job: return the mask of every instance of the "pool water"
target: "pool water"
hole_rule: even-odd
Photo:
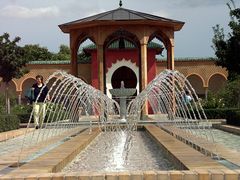
[[[129,171],[134,170],[132,171],[161,170],[176,170],[177,168],[170,161],[166,156],[164,152],[156,142],[144,131],[138,131],[130,132],[122,131],[120,132],[103,132],[95,139],[91,142],[87,148],[83,151],[68,165],[63,169],[63,172],[89,171],[100,172],[104,172]]]
[[[240,152],[240,136],[230,133],[220,130],[216,129],[212,129],[213,134],[214,138],[214,139],[216,142],[225,146],[228,148],[235,150],[239,152]]]

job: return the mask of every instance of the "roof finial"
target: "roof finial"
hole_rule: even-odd
[[[119,5],[119,7],[122,7],[122,0],[120,0]]]

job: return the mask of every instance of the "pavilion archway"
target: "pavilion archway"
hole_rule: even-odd
[[[108,90],[112,88],[111,80],[113,73],[119,68],[125,66],[133,71],[136,77],[137,81],[136,87],[138,92],[139,92],[141,85],[141,73],[140,51],[140,43],[137,36],[134,34],[126,30],[121,28],[108,35],[105,40],[103,45],[104,51],[104,69],[105,93],[109,96],[111,96]],[[113,55],[116,51],[120,52],[118,57],[114,56],[115,59],[112,59]],[[119,47],[115,51],[111,49],[114,45],[115,46]],[[125,60],[128,59],[130,60]]]
[[[72,74],[78,77],[79,76],[78,72],[78,62],[82,61],[79,58],[79,53],[80,55],[82,48],[80,51],[79,49],[81,45],[85,42],[89,40],[90,41],[94,44],[97,44],[95,43],[95,39],[94,37],[91,33],[86,31],[87,32],[80,33],[76,32],[72,32],[70,35],[70,40],[71,58],[71,74]]]
[[[159,40],[159,41],[163,43],[164,47],[162,48],[166,49],[166,50],[167,58],[166,56],[167,61],[166,68],[169,69],[173,70],[174,68],[174,32],[169,30],[167,30],[166,34],[165,32],[160,30],[157,30],[151,34],[149,38],[148,43],[155,39],[155,38]]]

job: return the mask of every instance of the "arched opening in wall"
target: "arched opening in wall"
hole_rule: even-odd
[[[94,76],[92,71],[97,71],[97,69],[93,69],[91,68],[94,67],[98,68],[97,67],[97,48],[95,43],[90,37],[86,37],[80,42],[77,55],[78,69],[78,77],[87,81],[91,82],[91,79],[95,79],[97,82],[98,78],[99,77],[92,77],[92,75]],[[90,65],[93,64],[93,66]]]
[[[22,103],[27,104],[25,103],[30,103],[30,101],[27,97],[30,90],[31,92],[32,85],[37,82],[36,81],[34,78],[29,78],[25,80],[24,81],[22,84],[22,92],[21,96],[22,100]]]
[[[11,103],[11,105],[16,104],[17,104],[18,100],[17,94],[16,91],[16,84],[12,81],[11,80],[8,84],[9,89],[8,91]],[[1,99],[5,99],[5,95],[6,85],[2,80],[0,83],[0,93]]]
[[[201,78],[200,77],[200,76],[194,74],[189,76],[188,75],[187,79],[190,83],[195,91],[199,98],[205,98],[205,91],[203,86],[203,82]]]
[[[114,88],[120,88],[121,86],[121,81],[125,82],[124,83],[124,87],[127,88],[136,88],[137,84],[137,78],[134,72],[134,71],[129,68],[125,66],[123,66],[119,68],[113,73],[111,81],[113,89]]]
[[[124,87],[127,88],[132,88],[136,89],[137,85],[137,78],[135,72],[131,69],[125,66],[123,66],[114,71],[114,72],[112,76],[111,81],[112,86],[114,89],[119,88],[121,88],[121,83],[123,80],[124,84]],[[128,97],[127,102],[128,104],[137,94],[137,90],[134,95],[132,97]],[[119,101],[119,97],[113,97],[114,99],[120,103]]]
[[[223,75],[219,74],[214,74],[214,76],[213,74],[209,80],[208,85],[208,90],[214,93],[216,93],[223,88],[224,88],[224,85],[225,87],[227,81],[225,77]]]

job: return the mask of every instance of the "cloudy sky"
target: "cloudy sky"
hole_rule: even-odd
[[[79,19],[98,13],[118,8],[119,0],[37,0],[0,0],[0,36],[5,32],[9,32],[11,37],[17,36],[21,36],[21,45],[30,44],[39,44],[46,47],[53,52],[57,52],[60,44],[69,44],[69,38],[67,34],[62,33],[58,26],[60,24]],[[211,47],[213,34],[212,27],[219,23],[228,33],[229,11],[226,4],[230,0],[147,0],[143,1],[135,0],[123,0],[123,7],[125,8],[183,21],[185,22],[183,29],[175,34],[175,57],[214,57],[214,52]],[[237,8],[239,6],[239,0],[235,0]]]

